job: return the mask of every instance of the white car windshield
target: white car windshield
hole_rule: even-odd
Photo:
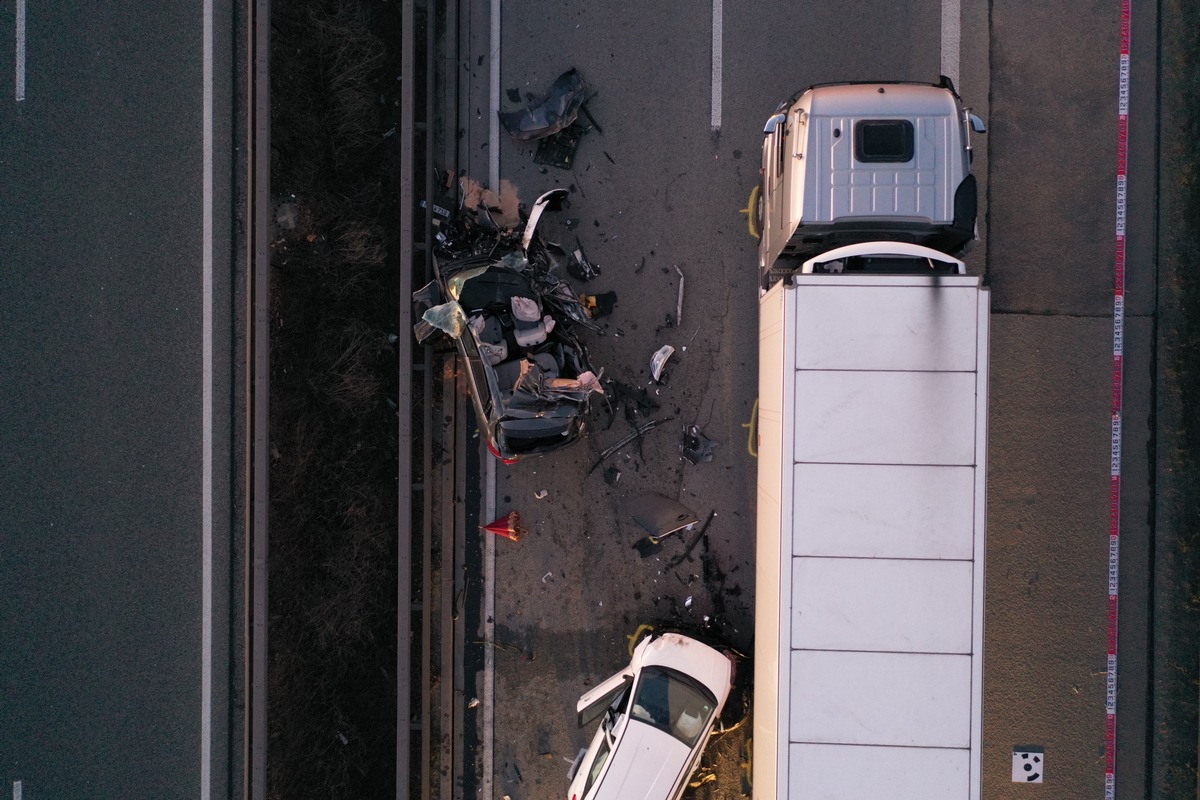
[[[670,734],[689,747],[694,747],[706,730],[715,706],[715,700],[696,682],[679,673],[659,667],[648,667],[643,670],[631,711],[632,718],[649,724]]]

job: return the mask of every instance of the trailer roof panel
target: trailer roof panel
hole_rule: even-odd
[[[957,285],[861,286],[850,292],[835,282],[841,276],[828,276],[829,286],[810,285],[796,295],[796,365],[797,369],[964,371],[975,370],[976,352],[974,337],[962,335],[975,330],[978,311],[978,296],[974,287]],[[805,346],[820,342],[820,346]]]
[[[974,494],[975,468],[967,466],[932,466],[837,464],[795,464],[793,471],[794,501],[792,532],[792,554],[796,556],[968,559],[974,557]]]
[[[875,747],[811,744],[792,744],[789,748],[790,772],[797,785],[804,787],[803,796],[831,800],[862,800],[866,798],[886,798],[890,800],[962,800],[970,795],[970,751],[961,749]]]
[[[967,748],[970,744],[971,719],[971,656],[962,655],[795,650],[791,654],[790,742],[926,747]]]
[[[794,462],[973,465],[976,439],[975,418],[975,374],[967,372],[878,372],[799,370],[795,378],[795,415]]]
[[[807,649],[970,654],[972,638],[972,562],[965,561],[841,558],[793,558],[791,647]]]

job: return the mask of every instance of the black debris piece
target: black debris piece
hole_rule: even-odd
[[[581,296],[581,300],[588,311],[592,319],[594,319],[611,314],[617,304],[617,294],[611,291],[609,292],[592,295],[585,295]]]
[[[684,427],[683,441],[681,447],[684,457],[694,465],[704,462],[711,462],[714,456],[713,451],[718,443],[706,437],[697,425],[691,424]]]
[[[600,275],[601,271],[598,265],[591,263],[583,253],[582,247],[577,238],[577,247],[569,256],[567,264],[568,273],[573,277],[581,281],[588,281]]]
[[[568,170],[572,168],[577,150],[581,139],[586,131],[583,127],[577,124],[572,124],[563,130],[540,139],[533,158],[534,163]]]
[[[603,131],[589,110],[586,102],[580,106],[580,112],[585,116],[591,125],[598,133],[603,134]]]

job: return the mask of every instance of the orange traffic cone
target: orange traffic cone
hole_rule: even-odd
[[[519,541],[520,537],[528,531],[520,527],[519,513],[515,511],[511,511],[508,515],[482,527],[485,530],[514,541]]]

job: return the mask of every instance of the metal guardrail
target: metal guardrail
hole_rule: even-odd
[[[246,389],[249,407],[246,419],[246,504],[244,658],[244,681],[245,715],[243,768],[245,772],[244,795],[249,800],[267,800],[267,578],[269,487],[269,392],[270,372],[269,307],[271,219],[270,172],[270,87],[269,78],[270,28],[270,0],[256,0],[248,7],[247,44],[248,87],[247,138],[249,145],[247,172],[248,233],[247,308],[248,319]]]

